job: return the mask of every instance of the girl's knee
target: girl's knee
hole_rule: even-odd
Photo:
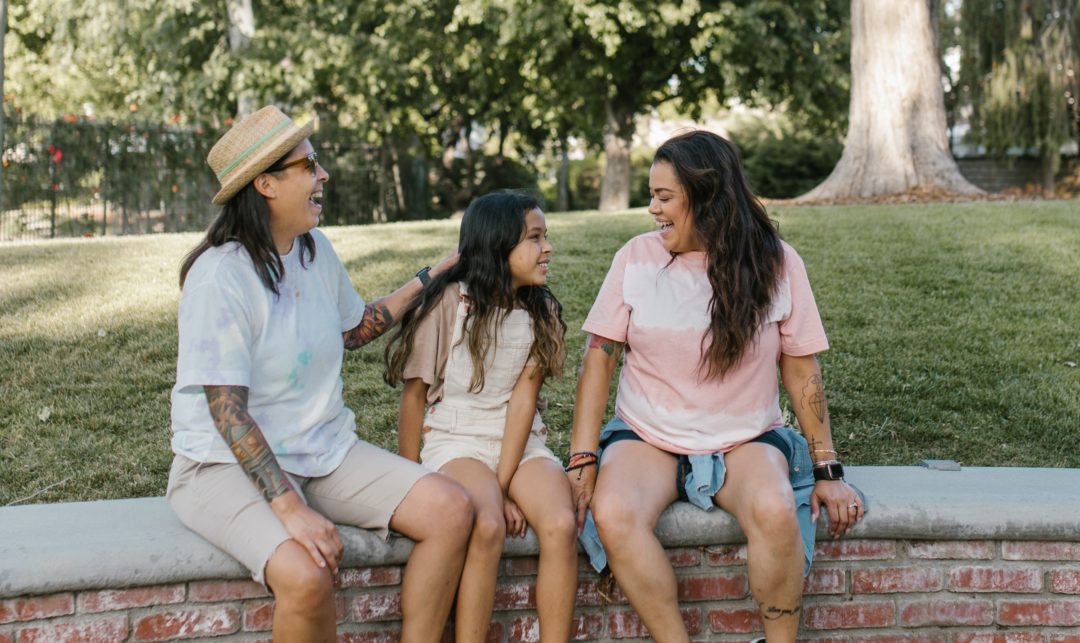
[[[567,545],[576,547],[577,530],[576,517],[571,510],[555,512],[546,518],[543,523],[533,526],[540,542],[541,550],[546,547],[555,547]]]
[[[504,516],[499,512],[491,510],[478,510],[475,517],[472,541],[486,548],[498,547],[501,552],[506,534],[506,525]]]

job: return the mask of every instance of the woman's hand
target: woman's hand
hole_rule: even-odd
[[[579,536],[584,528],[586,514],[590,505],[596,482],[597,466],[586,466],[566,473],[571,486],[572,499],[578,530]]]
[[[506,531],[507,535],[520,538],[525,536],[527,525],[523,514],[519,507],[504,492],[503,505],[504,517],[506,521]]]
[[[309,507],[294,490],[274,498],[270,506],[282,522],[292,539],[306,549],[318,567],[329,568],[332,573],[336,574],[343,554],[343,545],[335,525],[329,520]]]
[[[865,514],[865,507],[862,500],[854,489],[843,480],[818,480],[811,496],[811,518],[815,523],[818,519],[823,505],[826,509],[829,519],[829,533],[834,538],[842,536],[849,532]]]
[[[451,253],[443,258],[431,268],[430,275],[435,276],[451,268],[456,265],[460,258],[460,253],[456,249]]]

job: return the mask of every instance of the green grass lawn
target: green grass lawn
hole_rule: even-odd
[[[822,357],[837,446],[846,462],[857,464],[914,464],[923,459],[954,459],[965,465],[1080,467],[1080,350],[1080,209],[1075,202],[988,203],[829,207],[772,207],[782,234],[804,257],[832,346]],[[168,403],[175,367],[178,264],[199,237],[191,234],[0,245],[0,504],[162,495],[170,460]],[[554,449],[563,456],[568,445],[576,373],[583,337],[579,329],[616,249],[630,236],[653,227],[643,210],[616,214],[582,213],[548,215],[554,251],[551,287],[564,303],[571,349],[566,377],[545,386]],[[447,251],[456,241],[456,222],[442,221],[325,229],[365,298],[381,296]],[[393,448],[397,393],[381,382],[381,341],[345,357],[345,400],[357,413],[362,438]]]

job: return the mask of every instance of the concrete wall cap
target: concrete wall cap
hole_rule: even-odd
[[[0,597],[214,579],[249,577],[246,570],[230,557],[182,526],[162,497],[150,498],[6,507],[0,508]],[[938,471],[920,467],[854,467],[847,467],[848,479],[865,493],[870,511],[849,537],[868,539],[914,539],[959,540],[986,539],[1080,541],[1080,469],[992,468],[964,468],[959,471]],[[666,547],[687,547],[744,542],[744,535],[731,517],[722,511],[703,512],[685,503],[676,503],[663,514],[656,532]],[[400,564],[406,560],[413,544],[396,536],[385,542],[365,530],[342,526],[341,531],[346,550],[343,567]],[[536,555],[537,541],[531,531],[525,539],[507,539],[505,556]],[[819,527],[819,538],[827,538],[824,519]]]

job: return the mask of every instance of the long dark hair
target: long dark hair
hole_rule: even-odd
[[[269,207],[264,196],[257,191],[253,180],[239,190],[225,205],[209,226],[203,239],[193,250],[186,255],[181,265],[179,281],[182,290],[188,273],[195,262],[203,253],[212,247],[218,247],[230,241],[237,241],[243,246],[252,260],[254,268],[265,286],[275,294],[279,294],[277,285],[285,276],[284,262],[278,252],[271,233]],[[315,241],[309,231],[300,236],[302,246],[300,256],[301,266],[305,266],[305,253],[310,262],[315,259]],[[269,167],[265,172],[277,172],[291,151]]]
[[[516,192],[497,192],[474,199],[464,214],[459,235],[459,260],[455,266],[433,278],[411,303],[402,317],[402,323],[388,341],[384,353],[385,364],[384,379],[392,387],[401,381],[405,367],[413,348],[413,342],[418,325],[439,303],[447,286],[458,281],[465,284],[469,303],[462,340],[466,343],[475,368],[470,384],[470,392],[480,392],[484,386],[486,357],[492,345],[497,342],[496,329],[514,307],[520,307],[529,311],[535,337],[529,355],[538,363],[542,377],[561,374],[565,356],[564,338],[566,326],[562,319],[562,306],[546,286],[524,286],[514,290],[508,260],[510,253],[525,235],[525,213],[540,207],[538,201],[529,195]]]
[[[653,163],[666,162],[671,164],[692,208],[694,227],[705,243],[707,255],[707,274],[712,290],[709,308],[710,326],[702,341],[702,359],[700,365],[706,379],[722,377],[738,365],[766,317],[778,285],[783,263],[783,250],[778,232],[763,206],[747,185],[738,151],[733,144],[718,135],[705,131],[691,131],[668,140],[656,151]]]

